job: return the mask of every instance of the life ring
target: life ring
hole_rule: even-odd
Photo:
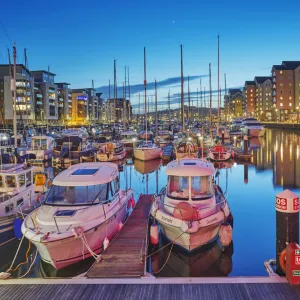
[[[283,271],[286,272],[286,250],[287,252],[286,247],[280,254],[279,259],[280,265]]]

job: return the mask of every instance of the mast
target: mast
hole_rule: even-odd
[[[197,87],[197,97],[196,95],[197,103],[197,107],[198,115],[197,113],[198,120],[199,122],[199,91]]]
[[[48,114],[47,112],[49,112],[49,100],[50,84],[49,76],[50,74],[49,75],[50,69],[50,65],[48,65],[48,75],[47,79],[48,83],[48,105],[46,106],[46,114],[45,112],[46,120],[46,134],[48,131]]]
[[[202,82],[200,78],[200,100],[201,114],[201,119],[203,119],[203,109],[202,94]],[[199,112],[199,117],[200,115],[200,110]]]
[[[92,116],[91,121],[92,119],[95,123],[96,121],[95,117],[96,113],[95,104],[94,89],[94,80],[92,80],[92,96],[93,94],[92,101]],[[97,116],[98,114],[98,105],[97,107]],[[91,122],[90,125],[91,127]]]
[[[26,123],[28,127],[29,118],[29,115],[27,99],[28,94],[27,90],[27,72],[26,72],[25,89],[25,101],[26,117],[27,123]],[[28,49],[24,48],[24,60],[25,68],[29,69],[28,68],[27,63],[27,50]],[[25,130],[25,127],[22,129]],[[28,79],[29,81],[30,79],[30,78]],[[29,94],[31,95],[31,93]],[[31,98],[31,96],[29,97]]]
[[[13,58],[14,62],[13,69],[13,125],[14,141],[15,153],[16,155],[17,145],[17,128],[16,119],[17,115],[16,108],[16,60],[17,54],[16,45],[14,42],[13,51]],[[16,160],[16,157],[15,155],[15,159]],[[15,161],[15,163],[17,162]]]
[[[138,109],[138,118],[140,121],[140,94],[139,92],[139,96]]]
[[[185,129],[184,116],[184,85],[183,68],[183,60],[182,47],[182,43],[180,46],[181,62],[181,117],[182,127],[182,131],[186,130]]]
[[[129,116],[128,122],[130,122],[131,118],[131,112],[130,107],[131,101],[130,97],[131,99],[130,93],[130,89],[129,74],[129,67],[127,67],[128,75],[127,79],[128,81],[128,96],[129,100],[128,109],[128,118]]]
[[[155,133],[156,138],[158,135],[158,120],[157,105],[157,83],[155,79],[155,124],[156,128]]]
[[[126,108],[127,104],[126,101],[127,103],[126,99],[127,93],[126,87],[127,83],[127,76],[126,76],[127,74],[126,69],[127,69],[125,65],[125,76],[124,91],[124,105],[123,103],[124,111],[124,130],[126,130],[127,116],[127,110]]]
[[[169,126],[171,122],[170,107],[170,91],[169,89],[168,96],[168,107],[169,121]]]
[[[147,89],[146,72],[146,49],[144,46],[144,107],[145,113],[144,111],[145,117],[145,125],[146,139],[146,143],[148,142],[147,135],[148,135],[147,128],[148,124],[147,126],[147,92],[146,88]]]
[[[124,98],[123,105],[123,122],[124,128],[126,131],[125,127],[126,129],[126,95],[125,97],[126,93],[126,90],[125,83],[123,83],[123,100]]]
[[[220,98],[220,37],[218,34],[218,124],[220,121],[220,101],[221,103]]]
[[[210,122],[209,120],[210,128],[210,135],[212,131],[212,92],[211,77],[211,63],[209,63],[209,79],[210,95]]]
[[[207,113],[206,106],[206,88],[204,87],[203,97],[204,101],[204,118],[206,122]]]
[[[190,122],[191,116],[190,111],[191,107],[190,109],[190,93],[189,78],[189,74],[188,76],[188,125]]]
[[[227,127],[227,117],[228,105],[227,90],[226,76],[226,72],[224,75],[225,87],[225,97],[224,95],[225,101],[224,105],[225,107],[225,124]]]
[[[113,127],[115,131],[116,119],[116,60],[114,60],[114,102],[113,111],[114,109],[113,113],[114,117],[113,118],[114,123],[114,127]]]
[[[109,80],[109,90],[108,94],[110,95],[108,97],[109,101],[108,99],[109,109],[108,107],[109,115],[109,122],[111,125],[112,117],[112,111],[111,107],[112,108],[111,104],[111,100],[110,89],[111,91],[110,84],[110,78]]]

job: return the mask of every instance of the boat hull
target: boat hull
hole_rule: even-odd
[[[222,153],[218,152],[209,152],[208,155],[209,158],[214,161],[226,161],[230,159],[231,157],[231,152]]]
[[[34,240],[31,240],[39,252],[43,261],[50,264],[58,270],[85,259],[92,256],[83,243],[82,239],[79,237],[71,236],[64,239],[56,240],[49,242],[38,242]],[[99,223],[85,231],[84,234],[88,245],[94,253],[98,254],[102,252],[103,248],[103,242],[106,237],[110,241],[114,237],[119,230],[119,225],[121,221],[123,223],[127,215],[127,201],[121,208],[104,223]]]
[[[144,161],[160,158],[162,154],[162,152],[161,148],[135,148],[134,151],[134,157],[137,159]]]
[[[97,156],[97,160],[103,162],[116,161],[124,159],[126,155],[126,150],[124,149],[123,151],[117,154],[115,152],[114,154],[110,153],[98,153]]]

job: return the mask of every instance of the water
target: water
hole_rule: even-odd
[[[220,174],[217,178],[222,189],[227,192],[227,198],[234,218],[233,235],[233,244],[223,252],[218,241],[190,255],[174,246],[171,253],[170,245],[148,260],[148,271],[153,272],[163,269],[155,276],[267,276],[263,263],[267,260],[276,256],[276,235],[275,194],[287,188],[300,195],[300,133],[276,130],[267,130],[265,139],[250,139],[250,145],[253,155],[251,163],[246,164],[228,163],[220,170]],[[120,165],[120,174],[121,188],[130,187],[134,190],[136,200],[139,193],[158,193],[166,184],[167,180],[164,167],[159,160],[147,162],[135,161],[133,165]],[[74,277],[88,270],[94,261],[93,257],[62,270],[58,271],[51,266],[41,261],[38,256],[37,262],[29,276],[34,277]],[[0,248],[0,271],[6,270],[12,260],[19,242],[16,241]],[[27,265],[21,266],[14,276],[17,277],[25,273],[31,261]],[[22,249],[21,255],[18,259],[17,263],[24,261],[28,243]],[[53,176],[60,171],[46,166],[47,171]],[[160,246],[166,245],[166,241],[161,237]],[[31,249],[29,252],[32,259],[35,250]]]

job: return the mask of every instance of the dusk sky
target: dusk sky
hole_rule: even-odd
[[[296,0],[253,1],[202,1],[196,0],[180,1],[140,1],[136,0],[118,1],[83,1],[61,0],[41,1],[31,0],[25,1],[18,0],[1,2],[0,29],[0,63],[7,63],[7,47],[12,47],[12,42],[16,41],[18,52],[18,63],[24,63],[23,49],[27,47],[28,61],[30,70],[46,70],[49,64],[51,71],[57,74],[56,82],[71,82],[71,88],[91,87],[92,78],[96,87],[102,87],[105,97],[109,78],[113,83],[113,61],[117,58],[117,82],[120,87],[124,80],[124,66],[130,66],[130,84],[135,85],[143,84],[143,46],[147,48],[147,82],[153,82],[155,78],[160,82],[158,94],[163,108],[170,88],[172,96],[180,93],[180,42],[184,47],[184,76],[194,76],[190,83],[191,91],[195,94],[199,84],[199,76],[203,76],[202,83],[208,90],[208,64],[212,63],[212,89],[217,90],[217,35],[220,34],[221,76],[221,87],[224,88],[224,73],[227,73],[227,88],[243,86],[245,80],[251,80],[256,76],[269,75],[272,64],[280,64],[282,60],[300,60],[300,23],[299,14],[300,2]],[[132,102],[137,104],[137,94],[132,94]],[[185,81],[185,92],[187,92],[187,81]],[[153,95],[153,90],[149,89],[149,95]],[[138,90],[133,87],[132,91]]]

